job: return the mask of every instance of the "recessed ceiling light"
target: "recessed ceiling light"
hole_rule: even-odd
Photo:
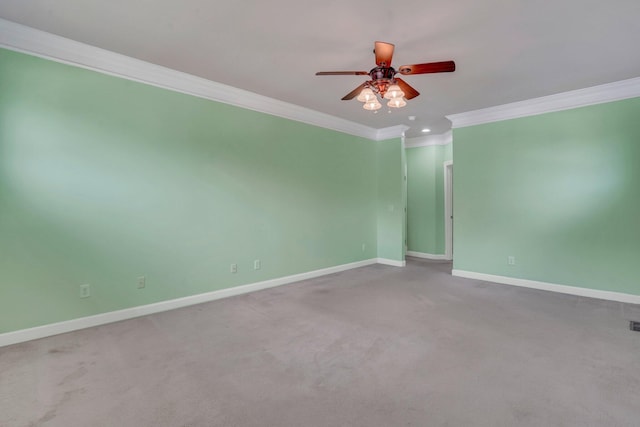
[[[414,121],[416,118],[416,116],[408,116],[408,118],[410,121]]]
[[[423,128],[422,131],[423,133],[427,133],[431,131],[429,128]]]

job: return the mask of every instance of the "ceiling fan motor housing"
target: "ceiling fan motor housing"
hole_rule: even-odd
[[[371,89],[380,94],[380,96],[384,96],[388,88],[391,84],[395,83],[394,77],[396,73],[395,69],[391,67],[374,67],[369,73],[371,80],[368,85]]]
[[[376,67],[370,70],[369,74],[373,80],[385,79],[390,80],[395,76],[396,72],[394,68],[390,67]]]

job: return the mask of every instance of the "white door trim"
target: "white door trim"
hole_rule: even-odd
[[[448,261],[453,259],[453,229],[451,215],[452,217],[453,199],[452,201],[453,185],[452,181],[453,173],[453,160],[443,162],[444,178],[444,208],[445,230],[445,257]]]

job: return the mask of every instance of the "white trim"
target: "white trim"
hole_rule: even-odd
[[[444,175],[443,183],[444,189],[444,209],[445,231],[445,253],[446,259],[451,260],[453,259],[453,224],[451,219],[450,219],[453,214],[453,202],[452,198],[453,194],[453,160],[448,160],[443,163]],[[451,179],[448,174],[449,168],[451,171]]]
[[[402,188],[403,222],[403,228],[402,243],[403,249],[405,256],[408,249],[408,165],[406,157],[406,139],[404,131],[401,138],[402,156],[402,167],[403,171]]]
[[[406,266],[406,262],[405,260],[401,261],[394,260],[383,258],[377,258],[377,263],[385,265],[393,266],[398,267],[404,267]]]
[[[453,138],[452,131],[448,131],[442,134],[432,135],[420,137],[411,138],[407,138],[405,148],[413,148],[431,146],[438,146],[447,145],[453,142]]]
[[[487,123],[524,117],[582,107],[597,104],[621,100],[640,96],[640,77],[630,79],[542,97],[492,107],[446,116],[452,123],[454,129]]]
[[[375,139],[378,141],[386,140],[396,138],[404,138],[405,131],[411,127],[404,125],[398,125],[390,127],[378,129],[376,133]]]
[[[174,91],[259,112],[377,141],[401,136],[408,127],[403,125],[377,129],[347,120],[223,84],[92,46],[2,19],[0,19],[0,47],[40,57],[62,63]]]
[[[434,260],[447,260],[446,255],[442,254],[432,254],[413,251],[407,251],[406,254],[408,256],[419,258]]]
[[[357,268],[378,263],[387,263],[375,258],[288,276],[219,290],[160,302],[94,315],[36,327],[0,334],[0,347],[78,330],[147,315],[189,306],[275,287],[304,280]]]
[[[556,284],[531,280],[473,272],[453,269],[452,274],[454,276],[492,282],[496,283],[548,291],[585,297],[601,299],[633,304],[640,304],[640,295],[637,295],[608,291]]]

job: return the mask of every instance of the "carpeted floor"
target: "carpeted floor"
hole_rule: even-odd
[[[0,426],[238,426],[309,427],[318,426],[640,426],[640,333],[629,331],[629,319],[640,320],[640,307],[451,277],[449,263],[410,259],[406,268],[375,265],[246,295],[7,347],[0,349]]]

